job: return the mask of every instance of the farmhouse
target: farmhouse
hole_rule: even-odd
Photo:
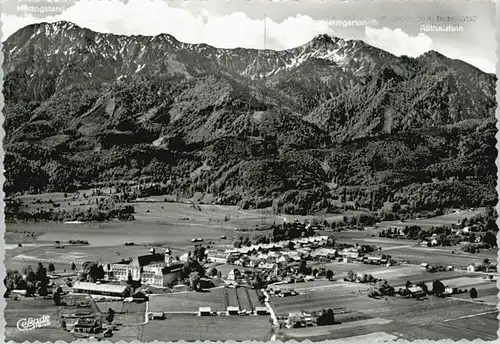
[[[162,287],[167,286],[178,280],[183,263],[173,259],[171,255],[171,251],[167,248],[164,254],[158,254],[153,247],[150,252],[150,254],[136,257],[128,264],[117,263],[104,265],[105,280],[113,280],[126,281],[130,278],[140,281],[144,284]]]
[[[382,257],[372,256],[370,256],[366,258],[365,263],[370,264],[377,264],[379,265],[387,261],[385,260],[383,260]]]
[[[409,291],[412,298],[419,298],[425,296],[425,293],[423,289],[417,286],[413,286],[413,287],[408,288],[408,292]]]
[[[345,262],[355,262],[360,255],[360,253],[358,252],[354,252],[351,250],[349,251],[343,251],[342,254],[344,263]]]
[[[127,286],[121,285],[99,284],[87,282],[80,282],[76,281],[73,286],[73,292],[79,294],[86,294],[99,295],[119,297],[125,297],[130,295],[130,288]]]
[[[302,327],[303,323],[303,317],[302,313],[296,312],[298,313],[289,313],[286,323],[286,327],[290,328],[297,327]]]
[[[321,248],[322,249],[318,249],[312,252],[311,255],[314,258],[328,258],[332,259],[336,257],[337,256],[337,252],[335,249]]]

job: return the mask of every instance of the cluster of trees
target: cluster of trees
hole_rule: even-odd
[[[324,309],[322,313],[317,319],[317,324],[318,326],[331,325],[336,324],[334,313],[332,309],[325,310]]]
[[[114,320],[115,312],[112,308],[108,308],[108,312],[107,310],[105,318],[106,320],[109,324],[112,324],[113,320]]]
[[[133,221],[135,210],[133,206],[129,205],[121,207],[111,208],[99,206],[97,207],[89,207],[86,211],[79,208],[73,208],[72,210],[58,209],[51,209],[47,210],[43,209],[38,209],[33,211],[27,212],[20,207],[6,207],[5,217],[7,221],[14,221],[18,220],[25,221],[76,221],[91,222],[95,221],[100,222],[109,221],[115,219],[123,221]]]
[[[498,232],[499,230],[498,226],[496,222],[498,215],[495,208],[491,207],[487,207],[484,213],[476,215],[470,218],[466,218],[462,219],[461,224],[464,228],[465,226],[478,228],[476,229],[480,231],[485,231]]]
[[[314,268],[311,272],[312,276],[316,277],[320,277],[324,276],[326,279],[330,280],[333,278],[334,274],[334,272],[333,271],[329,269],[327,270],[324,268],[319,268],[321,269]]]
[[[286,240],[294,239],[302,237],[308,237],[314,235],[314,230],[312,225],[308,227],[304,224],[297,221],[293,222],[286,222],[280,225],[275,224],[271,225],[272,235],[271,233],[272,241],[274,242]]]
[[[76,244],[85,245],[89,245],[89,242],[87,240],[83,240],[77,239],[79,240],[69,240],[69,244]]]
[[[374,287],[369,291],[368,296],[368,297],[372,298],[376,298],[380,296],[393,296],[395,293],[395,289],[389,284],[387,280],[377,280],[375,283]]]
[[[180,278],[187,281],[189,285],[193,290],[197,291],[201,290],[200,279],[206,275],[206,272],[203,263],[207,257],[206,248],[201,245],[196,245],[193,251],[189,253],[187,261],[185,262],[181,270],[180,274]]]
[[[104,275],[105,275],[103,266],[93,261],[87,261],[82,264],[82,279],[92,282],[95,282],[104,279]]]
[[[413,226],[408,226],[403,229],[403,234],[400,234],[399,230],[395,228],[384,229],[379,232],[379,237],[398,238],[403,238],[413,240],[423,240],[433,235],[437,241],[441,246],[451,246],[460,244],[463,241],[468,241],[471,243],[476,243],[477,235],[473,232],[455,234],[451,227],[446,226],[436,227],[432,227],[428,229],[421,228],[420,226],[412,225]],[[490,230],[481,237],[482,247],[496,247],[497,245],[496,236]],[[472,250],[472,247],[481,248],[477,245],[465,245],[467,251]],[[470,223],[474,223],[469,220],[464,219],[461,224]],[[494,228],[491,224],[490,228]],[[478,218],[483,219],[483,216]]]
[[[247,247],[252,245],[252,241],[249,236],[238,236],[233,242],[233,246],[236,248]],[[264,236],[259,236],[262,237],[266,237]]]
[[[44,267],[42,263],[38,263],[36,270],[34,272],[30,264],[29,266],[23,270],[23,275],[17,270],[12,270],[8,269],[4,280],[4,284],[6,288],[6,296],[13,290],[26,290],[26,296],[32,296],[36,293],[41,296],[45,296],[48,295],[48,286],[49,280],[47,276],[47,268]],[[53,264],[49,269],[54,269]]]

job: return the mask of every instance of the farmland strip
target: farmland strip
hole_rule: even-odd
[[[224,287],[223,299],[225,310],[229,306],[229,302],[228,289],[227,287]]]
[[[236,293],[236,289],[230,288],[227,289],[228,295],[228,302],[229,306],[238,306],[239,308],[239,304],[238,302]]]
[[[238,293],[238,289],[236,287],[235,291],[236,299],[239,309],[242,309],[242,307]]]
[[[254,311],[254,306],[253,306],[251,298],[249,292],[248,288],[245,288],[247,299],[248,297],[248,302],[250,306],[250,310],[253,311]]]

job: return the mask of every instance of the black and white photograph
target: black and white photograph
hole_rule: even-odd
[[[465,1],[321,0],[3,0],[1,18],[3,66],[3,173],[4,231],[3,294],[4,342],[94,342],[297,341],[388,342],[392,341],[441,340],[498,340],[497,193],[497,35],[496,0]]]

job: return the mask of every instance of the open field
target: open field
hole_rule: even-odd
[[[149,311],[154,312],[154,311],[173,312],[198,312],[199,307],[210,307],[215,311],[225,311],[226,309],[224,303],[224,288],[214,288],[201,292],[183,292],[160,295],[151,295],[149,303]]]
[[[268,341],[271,337],[271,325],[268,316],[222,316],[200,317],[192,315],[173,314],[167,316],[166,320],[154,320],[143,326],[141,341],[148,342],[156,340],[163,341],[175,341],[184,340],[188,341],[205,340],[209,340],[213,341],[230,339],[238,341],[249,340]]]
[[[450,226],[465,218],[470,218],[476,215],[483,213],[484,209],[482,208],[478,208],[473,210],[465,210],[458,212],[445,214],[440,216],[435,217],[426,219],[414,219],[402,221],[384,221],[376,225],[378,227],[401,226],[410,226],[415,225],[419,226],[423,228],[429,228],[435,226]]]
[[[498,312],[496,307],[498,303],[496,281],[484,280],[484,275],[459,271],[430,273],[417,266],[404,265],[393,267],[359,264],[330,263],[323,266],[334,271],[339,281],[318,280],[310,282],[278,285],[279,288],[293,288],[299,292],[298,296],[281,298],[272,296],[271,304],[277,315],[286,315],[291,312],[312,312],[330,308],[334,311],[337,321],[342,324],[337,325],[299,329],[281,329],[281,339],[305,339],[318,340],[335,339],[369,335],[371,333],[378,333],[385,337],[395,337],[409,340],[422,339],[431,339],[436,340],[448,338],[456,340],[463,338],[471,340],[477,338],[488,340],[495,340],[498,323],[495,319]],[[423,281],[431,283],[434,279],[441,279],[444,284],[464,289],[477,288],[478,298],[473,300],[465,293],[443,298],[428,296],[424,300],[406,299],[395,297],[372,299],[366,295],[371,285],[340,281],[350,268],[356,272],[371,273],[374,277],[386,279],[393,287],[402,287],[408,279],[414,283]],[[468,322],[482,326],[463,326],[459,324]]]
[[[7,268],[20,270],[28,265],[35,266],[38,262],[42,262],[45,266],[49,263],[54,263],[57,272],[70,271],[72,261],[79,267],[84,261],[96,261],[104,263],[111,262],[118,262],[123,259],[127,259],[131,257],[147,254],[149,247],[140,245],[130,246],[119,245],[108,247],[84,246],[72,246],[68,245],[61,249],[57,249],[52,246],[44,245],[46,246],[37,246],[17,248],[17,247],[10,250],[6,250],[5,259],[5,264]],[[180,255],[184,253],[184,249],[172,248],[172,255]],[[161,250],[160,245],[154,246]]]
[[[244,288],[226,288],[220,287],[205,290],[202,292],[183,292],[160,295],[151,295],[149,303],[149,311],[177,312],[182,312],[189,313],[198,312],[199,307],[211,307],[213,311],[226,311],[227,309],[225,297],[227,292],[229,306],[235,306],[241,309],[251,310],[255,307],[261,305],[255,290]]]
[[[477,276],[477,274],[460,271],[429,272],[419,266],[411,265],[401,265],[388,267],[384,265],[374,265],[359,263],[330,262],[332,263],[311,265],[314,267],[323,267],[332,270],[334,273],[334,279],[343,280],[351,270],[357,273],[361,273],[370,274],[377,278],[383,279],[387,280],[390,284],[399,284],[404,283],[408,280],[415,282],[439,279],[444,280],[460,276]]]
[[[345,313],[336,315],[336,320],[342,323],[338,325],[300,329],[285,329],[281,331],[285,339],[304,339],[319,340],[345,338],[353,336],[366,335],[373,332],[381,332],[408,340],[423,339],[431,339],[435,340],[449,338],[456,340],[463,338],[471,340],[477,338],[492,340],[496,338],[498,323],[494,320],[488,320],[498,313],[496,306],[452,298],[436,298],[430,296],[421,301],[410,299],[403,299],[398,297],[375,299],[368,298],[365,293],[347,292],[335,288],[328,291],[313,292],[303,295],[281,299],[272,299],[273,307],[279,313],[301,310],[311,310],[311,308],[332,308],[334,312]],[[453,327],[454,322],[473,320],[485,324],[481,327],[464,329]]]
[[[460,251],[460,247],[455,247],[455,253],[451,253],[452,250],[440,248],[420,247],[415,246],[411,247],[397,248],[389,250],[384,253],[391,255],[393,259],[395,259],[407,261],[412,264],[419,264],[423,262],[429,263],[431,265],[451,265],[456,268],[466,269],[468,265],[472,264],[476,262],[481,262],[484,258],[488,258],[491,261],[496,261],[497,257],[497,249],[488,250],[483,250],[477,254],[471,254]]]
[[[56,241],[86,240],[93,246],[111,246],[120,245],[126,241],[132,241],[138,244],[143,243],[166,244],[176,246],[186,246],[191,238],[201,237],[208,241],[214,241],[216,245],[230,245],[232,236],[237,235],[236,229],[254,229],[263,225],[267,225],[283,223],[285,218],[290,221],[317,218],[313,216],[285,216],[273,214],[270,208],[254,210],[242,210],[235,206],[212,205],[165,202],[134,202],[129,204],[135,207],[135,221],[127,222],[115,221],[96,223],[88,223],[74,224],[50,222],[7,223],[7,232],[22,231],[34,232],[38,236],[35,241],[31,236],[27,242],[47,243]],[[31,195],[17,197],[24,202],[28,202],[27,209],[46,208],[53,208],[52,204],[44,203],[40,204],[28,204],[36,199],[46,201],[50,200],[61,203],[61,209],[69,210],[75,207],[82,207],[77,203],[81,201],[90,202],[97,197],[91,197],[85,200],[79,196],[78,201],[69,201],[75,194],[68,194],[68,198],[64,199],[64,194],[55,194]],[[328,214],[320,216],[320,220],[336,221],[344,216],[354,216],[358,212],[347,212],[343,214]],[[13,234],[6,236],[7,243],[17,244],[21,238]],[[221,235],[225,235],[228,239],[224,240],[219,239]],[[165,197],[159,196],[155,199],[164,199]],[[245,235],[252,234],[246,231]],[[117,242],[117,237],[121,239]]]
[[[394,259],[401,260],[405,260],[412,264],[418,264],[426,262],[432,265],[451,265],[457,268],[464,269],[472,263],[481,261],[485,258],[495,261],[497,257],[498,248],[486,250],[482,250],[478,253],[474,254],[463,252],[459,246],[437,247],[421,247],[418,240],[407,240],[373,237],[369,234],[370,229],[366,231],[346,231],[332,234],[340,243],[367,245],[372,245],[377,247],[381,247],[382,250],[375,253],[377,256],[381,253],[389,255]]]

